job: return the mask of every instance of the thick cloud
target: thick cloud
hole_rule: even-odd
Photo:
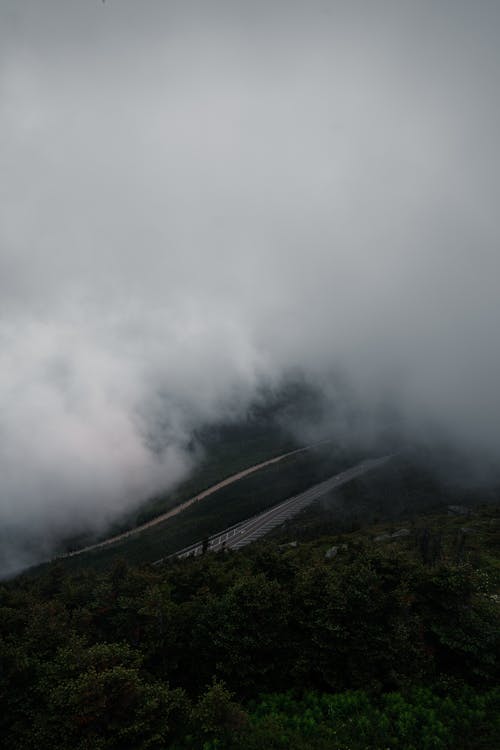
[[[424,437],[431,428],[451,437],[463,451],[499,460],[500,354],[497,332],[500,317],[499,188],[499,8],[496,2],[255,2],[175,2],[127,0],[7,0],[2,4],[0,30],[0,521],[8,528],[32,530],[50,546],[57,535],[85,524],[102,525],[122,509],[187,474],[192,462],[185,450],[195,425],[244,410],[260,378],[275,379],[297,367],[329,391],[338,373],[374,420],[384,404],[397,410],[408,434]]]

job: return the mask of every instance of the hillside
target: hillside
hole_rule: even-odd
[[[2,647],[2,735],[7,747],[64,750],[68,748],[158,748],[311,748],[335,750],[378,748],[491,750],[498,743],[500,696],[498,685],[500,573],[500,506],[488,504],[465,516],[434,514],[416,516],[404,535],[388,536],[402,529],[397,523],[371,524],[349,533],[322,536],[305,542],[262,541],[237,553],[209,554],[195,560],[173,561],[156,568],[116,562],[108,572],[97,572],[89,567],[73,574],[57,563],[37,578],[24,576],[1,587],[0,631]]]
[[[136,564],[153,562],[203,538],[242,521],[365,459],[368,454],[342,448],[331,442],[325,442],[289,456],[280,462],[266,467],[220,490],[164,521],[106,546],[61,559],[65,569],[75,570],[89,566],[104,570],[121,558]],[[470,508],[484,502],[491,503],[500,502],[500,488],[476,486],[465,488],[439,476],[420,451],[408,449],[395,455],[387,465],[330,493],[279,530],[278,534],[301,539],[314,538],[327,532],[334,533],[345,531],[380,520],[404,521],[424,512],[445,510],[449,504],[462,504]],[[131,528],[152,518],[160,511],[173,508],[235,470],[245,468],[255,460],[267,459],[285,449],[295,449],[296,445],[279,441],[280,432],[276,430],[265,436],[251,423],[224,430],[211,450],[216,459],[212,465],[208,458],[191,478],[172,493],[143,506],[123,524],[114,528],[112,533]],[[31,571],[35,573],[46,568],[42,566]],[[232,442],[237,432],[240,440]]]

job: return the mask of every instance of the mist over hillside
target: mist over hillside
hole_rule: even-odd
[[[205,448],[199,434],[215,425],[244,423],[262,399],[277,398],[289,379],[304,383],[317,395],[300,413],[283,413],[278,421],[297,444],[329,438],[356,451],[418,444],[440,470],[455,471],[461,482],[497,482],[500,453],[500,350],[497,332],[500,315],[500,232],[498,223],[500,98],[498,37],[500,6],[485,0],[472,4],[454,0],[432,3],[309,1],[215,2],[5,0],[0,11],[0,155],[2,178],[0,209],[0,513],[4,570],[13,570],[50,555],[61,538],[83,530],[98,533],[145,500],[177,486],[202,462]]]

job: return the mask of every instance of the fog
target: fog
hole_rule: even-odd
[[[402,440],[446,438],[477,467],[480,458],[494,467],[500,458],[500,353],[499,150],[500,114],[499,3],[490,0],[280,2],[129,0],[3,0],[0,11],[0,522],[3,529],[3,571],[15,570],[53,552],[58,537],[84,528],[101,529],[121,512],[188,475],[196,458],[187,449],[197,425],[243,416],[261,382],[276,383],[289,372],[301,372],[338,405],[339,378],[366,419],[366,431],[375,439],[387,408],[396,414]],[[350,428],[337,407],[335,416],[304,427],[304,438],[327,433],[344,440]],[[363,422],[357,421],[356,437],[363,438]]]

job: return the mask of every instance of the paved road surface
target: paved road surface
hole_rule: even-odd
[[[368,459],[344,471],[339,473],[299,494],[290,498],[275,506],[253,517],[226,529],[208,538],[208,551],[218,551],[222,549],[238,549],[262,537],[289,519],[293,517],[310,504],[334,489],[370,471],[378,468],[388,462],[393,456],[389,455],[376,459]],[[203,550],[203,542],[199,541],[168,557],[182,558],[202,554]],[[154,563],[158,564],[162,562],[163,558]]]
[[[306,451],[323,443],[331,442],[326,440],[321,443],[317,443],[300,448],[280,455],[249,467],[226,478],[177,506],[145,523],[117,535],[115,535],[95,544],[89,545],[69,553],[59,556],[62,557],[69,557],[113,544],[156,525],[178,514],[193,504],[202,500],[211,495],[215,492],[265,467],[281,461],[290,456]]]

